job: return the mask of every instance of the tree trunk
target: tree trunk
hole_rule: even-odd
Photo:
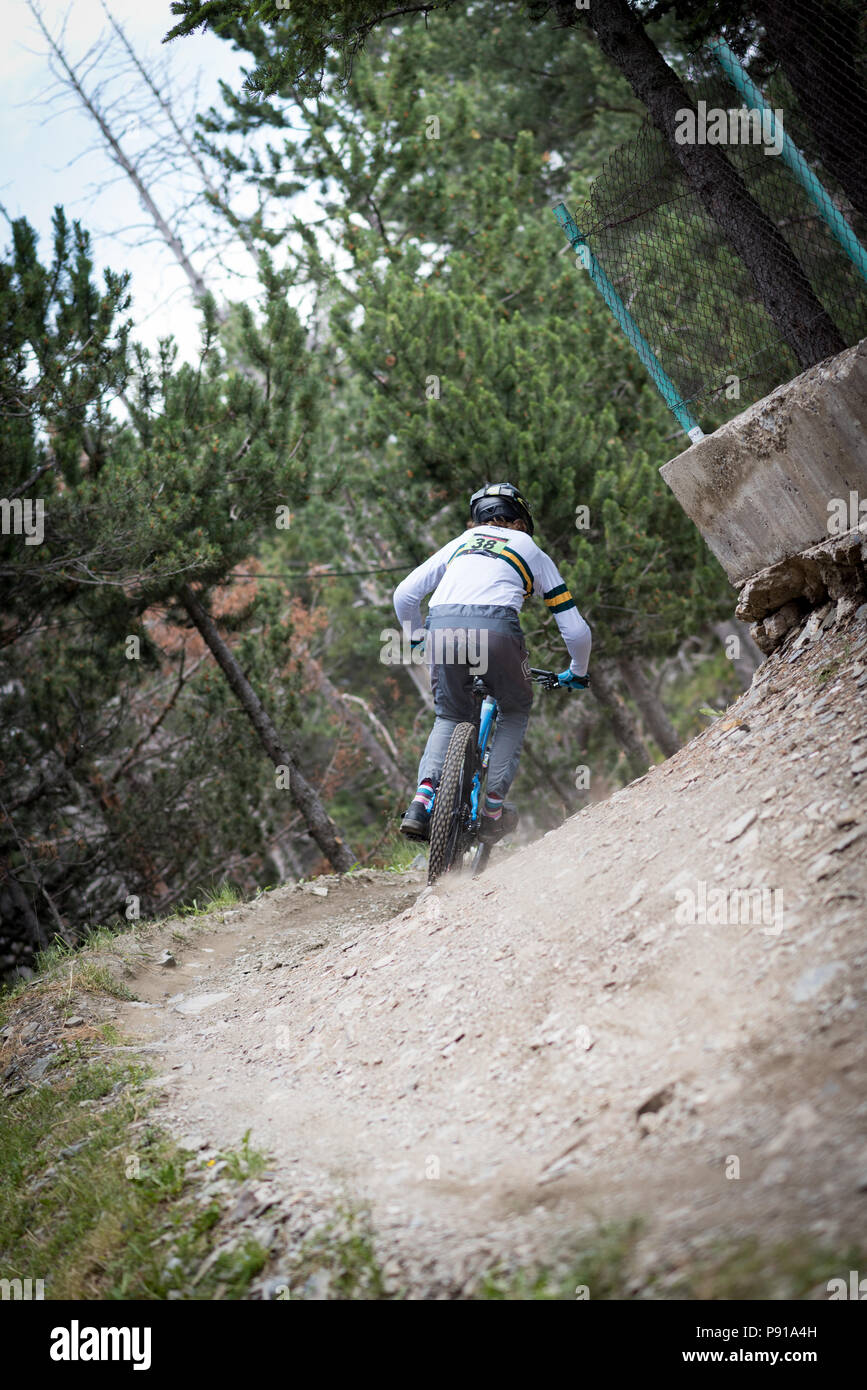
[[[825,0],[820,19],[834,35],[834,47],[815,42],[816,11],[811,8],[803,10],[791,0],[760,0],[756,10],[766,29],[772,51],[794,91],[814,137],[824,166],[839,182],[857,211],[867,220],[867,87],[855,63],[860,41],[859,26],[863,19],[856,6]],[[852,81],[845,81],[839,58],[846,58]]]
[[[11,939],[24,941],[34,956],[39,951],[47,948],[50,943],[50,935],[42,926],[31,902],[12,870],[11,866],[7,863],[0,877],[0,886],[5,885],[18,920],[5,934]]]
[[[69,937],[60,914],[52,897],[45,886],[43,878],[31,857],[28,843],[19,835],[6,804],[0,798],[0,809],[3,815],[3,820],[8,827],[32,876],[32,882],[46,902],[55,924],[57,934],[65,942],[69,943]],[[11,868],[11,861],[8,861],[5,872],[10,884],[10,890],[20,909],[26,902],[33,914],[36,931],[42,934],[44,930],[39,923],[34,910]],[[29,918],[25,917],[29,927],[33,929]],[[47,944],[51,937],[46,937],[43,944]]]
[[[289,774],[290,792],[301,813],[309,833],[337,872],[346,872],[353,864],[356,858],[340,836],[315,790],[299,770],[293,756],[284,745],[270,717],[244,674],[230,649],[220,635],[211,617],[189,585],[184,585],[179,592],[181,602],[223,671],[229,685],[256,732],[265,751],[276,767],[287,767]]]
[[[624,74],[636,96],[642,101],[707,213],[717,224],[749,270],[765,308],[803,370],[818,361],[841,352],[847,344],[814,293],[796,257],[772,220],[760,209],[720,146],[677,143],[678,112],[695,108],[685,88],[647,34],[626,0],[591,0],[587,14],[603,54]]]
[[[357,740],[373,764],[379,768],[390,787],[396,792],[415,790],[415,781],[408,780],[396,761],[396,749],[392,746],[391,752],[378,740],[362,718],[357,715],[348,702],[356,699],[365,710],[369,718],[379,724],[366,702],[339,691],[319,667],[315,665],[314,677],[318,689],[330,706],[337,711],[350,725]],[[385,736],[388,732],[380,725]]]
[[[662,702],[646,676],[642,663],[633,658],[621,657],[617,663],[628,690],[638,708],[647,731],[665,756],[670,758],[682,745],[678,735],[670,721]]]
[[[605,711],[615,738],[626,756],[627,762],[634,777],[643,775],[651,764],[651,757],[644,743],[634,717],[616,688],[615,669],[612,663],[597,658],[594,664],[591,680],[591,690]]]
[[[574,812],[579,801],[579,794],[573,786],[564,786],[548,760],[536,750],[535,741],[530,737],[526,737],[523,747],[523,757],[533,765],[541,777],[542,785],[551,789],[562,804],[564,818]],[[549,823],[554,826],[560,823],[556,816],[551,816]]]

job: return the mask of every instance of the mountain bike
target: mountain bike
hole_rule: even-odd
[[[476,706],[475,722],[463,722],[457,725],[451,736],[432,811],[428,873],[428,886],[446,873],[460,871],[468,854],[472,855],[470,866],[472,878],[478,877],[487,865],[493,845],[478,838],[490,754],[496,727],[498,704],[482,678],[476,676],[472,688]],[[554,672],[530,667],[531,679],[544,690],[564,689]]]

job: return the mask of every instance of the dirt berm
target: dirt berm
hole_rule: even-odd
[[[422,876],[368,873],[279,890],[216,921],[174,968],[138,962],[130,982],[141,1003],[117,1006],[124,1031],[146,1045],[160,1073],[162,1119],[192,1148],[208,1154],[251,1131],[251,1142],[273,1156],[269,1177],[253,1190],[245,1220],[273,1252],[267,1278],[291,1277],[291,1252],[339,1208],[367,1208],[375,1250],[390,1286],[420,1297],[470,1293],[486,1270],[557,1264],[599,1230],[641,1219],[630,1253],[630,1289],[657,1297],[675,1289],[684,1263],[746,1239],[843,1251],[864,1237],[867,1203],[864,984],[867,877],[867,625],[861,612],[842,629],[823,628],[815,617],[761,668],[752,690],[675,757],[524,849],[498,851],[485,878],[422,891]]]

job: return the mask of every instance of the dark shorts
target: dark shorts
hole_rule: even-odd
[[[492,606],[439,605],[431,609],[426,625],[429,633],[427,644],[431,662],[431,685],[436,715],[459,722],[474,719],[476,706],[471,683],[479,674],[498,703],[501,714],[529,714],[533,700],[527,651],[516,610]]]

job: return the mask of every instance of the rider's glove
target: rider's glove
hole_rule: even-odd
[[[558,674],[558,682],[560,686],[572,689],[586,689],[589,684],[589,675],[579,676],[573,673],[569,667],[563,672]]]

